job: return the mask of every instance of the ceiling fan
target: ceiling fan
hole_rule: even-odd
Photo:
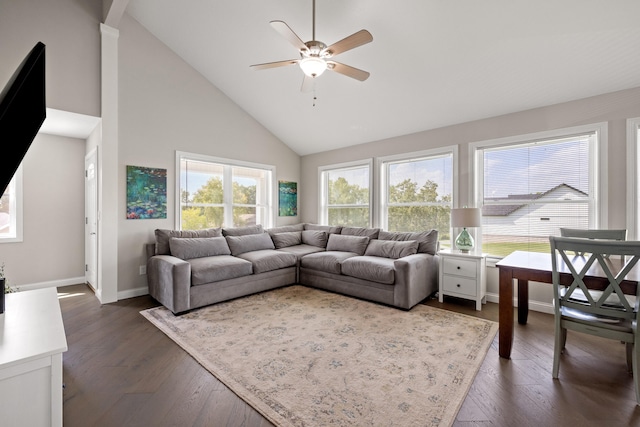
[[[304,73],[303,83],[301,89],[304,93],[312,89],[314,78],[319,76],[327,69],[361,81],[366,80],[371,73],[331,60],[337,55],[373,41],[372,35],[366,30],[361,30],[329,46],[322,42],[315,39],[315,0],[312,0],[312,41],[303,42],[293,30],[283,21],[275,20],[270,22],[272,27],[298,49],[301,58],[274,62],[251,65],[253,69],[258,70],[298,64]]]

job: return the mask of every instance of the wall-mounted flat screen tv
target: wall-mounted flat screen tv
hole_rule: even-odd
[[[3,194],[23,159],[46,117],[45,82],[45,46],[42,42],[38,42],[19,65],[10,79],[0,94],[0,145],[1,149],[0,158],[0,196]]]

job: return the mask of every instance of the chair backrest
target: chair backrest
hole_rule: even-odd
[[[581,238],[596,239],[609,240],[626,241],[627,229],[582,229],[564,228],[560,228],[561,237],[568,237]],[[582,255],[584,253],[576,253]]]
[[[635,304],[631,304],[625,296],[620,285],[634,268],[640,259],[640,241],[591,240],[583,238],[555,237],[551,236],[550,241],[552,260],[552,280],[554,291],[554,300],[556,313],[563,306],[572,308],[597,315],[619,318],[634,319],[638,310],[640,285],[636,287],[636,293]],[[603,292],[590,292],[584,282],[584,277],[591,268],[601,268],[600,274],[609,282]],[[563,285],[560,281],[560,271],[569,271],[573,279],[570,285]],[[589,256],[574,255],[585,253]],[[616,257],[607,257],[611,255]]]
[[[627,229],[582,229],[564,228],[560,228],[561,237],[587,238],[590,239],[600,239],[624,241],[626,240],[627,233]]]

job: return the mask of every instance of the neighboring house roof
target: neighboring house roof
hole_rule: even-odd
[[[536,200],[541,198],[562,187],[565,187],[571,190],[586,196],[586,193],[568,184],[562,183],[544,192],[525,194],[508,195],[507,197],[493,198],[485,198],[485,201],[495,202],[514,201],[512,202]],[[526,205],[521,203],[516,203],[512,204],[482,205],[482,216],[507,216]]]

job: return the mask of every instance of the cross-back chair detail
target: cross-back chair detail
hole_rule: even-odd
[[[638,374],[639,356],[636,345],[639,339],[637,327],[640,299],[640,286],[636,287],[635,295],[625,295],[620,285],[634,268],[640,268],[640,242],[635,241],[594,240],[582,238],[551,236],[550,240],[552,260],[552,279],[554,294],[555,340],[553,370],[553,378],[558,378],[560,357],[565,347],[568,329],[619,341],[626,343],[627,357],[627,366],[633,374],[637,403],[640,404],[640,379]],[[605,285],[603,290],[589,289],[585,283],[585,278],[591,269],[599,269],[598,276],[604,277]],[[571,274],[570,283],[561,283],[561,272]]]
[[[627,229],[585,229],[563,228],[561,226],[560,231],[561,237],[568,237],[592,239],[603,240],[608,240],[625,241],[627,237]]]

